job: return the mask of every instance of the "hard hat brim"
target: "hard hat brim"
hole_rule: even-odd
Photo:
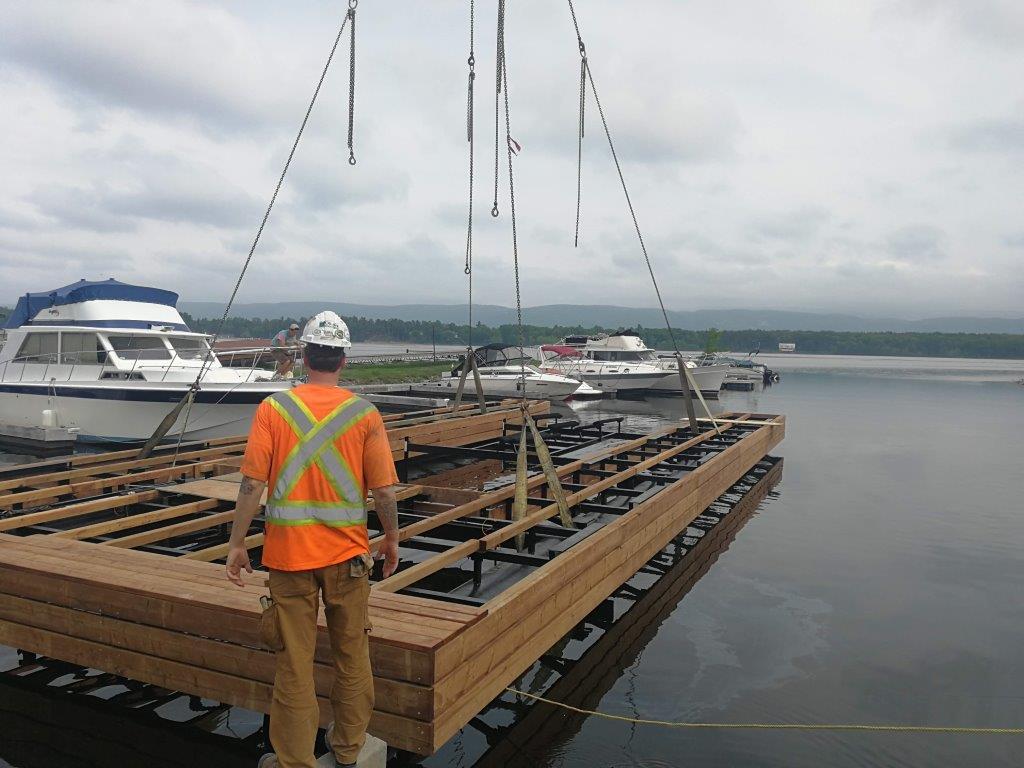
[[[304,338],[300,338],[300,342],[307,346],[319,346],[331,348],[338,348],[345,349],[353,347],[351,341],[343,339],[337,339],[329,340],[319,339],[315,341]]]

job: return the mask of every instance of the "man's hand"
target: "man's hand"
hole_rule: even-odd
[[[386,536],[379,551],[384,560],[383,577],[387,578],[393,574],[397,568],[399,559],[398,554],[399,531],[397,505],[395,490],[395,486],[386,486],[372,489],[376,513]]]
[[[379,552],[382,557],[384,562],[383,569],[383,578],[387,578],[394,574],[399,563],[398,540],[397,536],[387,536],[381,546]]]
[[[231,582],[240,587],[244,587],[245,583],[241,574],[243,569],[247,572],[251,574],[253,571],[247,551],[243,545],[232,545],[229,551],[226,562],[226,571],[227,577]]]

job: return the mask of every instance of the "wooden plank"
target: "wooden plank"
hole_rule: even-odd
[[[0,477],[38,470],[43,471],[58,467],[71,468],[132,458],[138,455],[139,447],[122,450],[98,453],[78,453],[41,460],[29,463],[7,465],[0,467]],[[177,449],[190,449],[236,443],[244,445],[246,438],[245,434],[231,437],[213,438],[200,441],[185,441],[179,446],[168,444],[157,447],[154,452],[158,454],[172,452]]]
[[[161,456],[95,465],[80,469],[63,471],[30,476],[33,483],[44,483],[53,482],[57,483],[72,482],[77,479],[138,469],[148,468],[170,463],[174,460],[191,463],[196,460],[206,459],[214,456],[223,457],[244,450],[244,446],[234,446],[230,445],[206,449],[179,453],[175,460],[175,455]],[[0,481],[0,492],[19,486],[25,478]]]
[[[132,548],[166,540],[173,537],[231,523],[234,516],[234,510],[224,511],[197,519],[178,523],[148,531],[104,541],[102,544],[122,548]]]
[[[86,501],[44,511],[29,513],[25,513],[0,520],[0,532],[6,531],[33,525],[37,525],[138,503],[148,502],[159,498],[159,492],[154,490],[101,498],[94,500]]]
[[[276,661],[273,652],[166,630],[6,595],[0,595],[0,619],[54,632],[64,635],[133,651],[168,660],[273,684]],[[433,717],[433,694],[429,687],[374,677],[378,709],[412,719],[429,720]],[[318,660],[314,665],[314,677],[318,696],[328,700],[334,680],[333,664]]]
[[[194,463],[124,474],[115,477],[90,480],[43,489],[7,494],[0,497],[0,508],[10,509],[19,504],[23,505],[44,502],[66,496],[79,496],[117,488],[128,485],[148,481],[166,482],[188,476],[195,477],[214,472],[219,460],[214,459]]]
[[[199,668],[135,652],[66,636],[6,621],[0,623],[0,643],[28,649],[40,654],[107,671],[112,671],[130,678],[174,690],[180,690],[256,711],[269,712],[273,686],[255,680]],[[375,710],[369,731],[388,739],[388,743],[421,754],[431,751],[431,724],[407,718],[399,717]],[[325,725],[334,719],[329,700],[317,697],[321,709],[320,724]]]
[[[258,628],[259,614],[257,597],[223,581],[211,590],[193,582],[147,574],[124,573],[115,578],[110,571],[79,563],[73,573],[49,571],[38,550],[25,559],[28,564],[11,564],[11,547],[0,546],[4,562],[0,567],[0,592],[21,597],[216,639],[260,647]],[[371,632],[371,657],[376,675],[427,685],[432,679],[432,657],[428,651],[438,643],[433,638],[424,638],[407,631],[397,632],[382,623]],[[317,650],[317,659],[329,660],[332,656],[322,620]],[[370,622],[378,622],[379,608],[371,602]],[[49,568],[67,567],[67,558],[53,560]],[[142,555],[168,562],[164,556],[128,551],[124,554]],[[100,550],[96,545],[78,544]],[[167,564],[173,567],[178,559]]]
[[[128,529],[211,510],[219,505],[219,501],[209,499],[121,517],[110,520],[57,532],[49,535],[57,538],[88,539],[114,532]]]
[[[176,485],[173,492],[232,502],[237,500],[239,485],[239,481],[228,481],[219,477],[192,481]],[[266,504],[267,492],[265,489],[260,500],[261,504]]]
[[[412,584],[426,576],[440,569],[471,555],[478,550],[478,543],[477,539],[472,539],[435,555],[429,559],[394,574],[388,578],[373,584],[372,589],[376,591],[387,592],[397,591]]]

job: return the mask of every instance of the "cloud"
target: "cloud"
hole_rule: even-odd
[[[103,188],[89,188],[62,186],[49,186],[37,189],[28,199],[40,214],[49,218],[59,226],[72,229],[82,229],[100,233],[127,232],[136,228],[136,223],[110,209],[108,196],[113,193]]]
[[[273,51],[251,35],[244,22],[213,4],[174,0],[152,3],[141,0],[102,0],[98,2],[63,2],[59,0],[35,0],[9,5],[0,18],[0,34],[4,39],[0,61],[46,78],[73,99],[89,101],[95,108],[125,107],[145,114],[191,118],[203,124],[215,123],[233,131],[252,131],[273,118],[278,101],[272,97],[275,65]]]
[[[1024,4],[991,0],[843,0],[800,7],[772,0],[740,9],[705,0],[622,3],[596,0],[577,7],[591,65],[642,231],[669,307],[728,306],[912,314],[1020,311],[1019,214],[1024,185],[1019,169],[1024,111],[1010,74],[1024,70],[1019,20]],[[185,299],[224,299],[230,291],[277,179],[344,8],[320,4],[115,0],[9,2],[0,20],[0,100],[6,112],[0,149],[0,300],[83,277],[117,277],[179,291]],[[465,115],[468,8],[464,3],[408,4],[401,14],[360,7],[355,168],[347,164],[347,50],[340,48],[239,295],[241,301],[298,299],[312,295],[371,303],[462,302],[467,178]],[[522,293],[526,306],[562,302],[653,304],[654,297],[592,94],[587,97],[580,248],[574,248],[579,52],[565,4],[524,0],[508,7],[511,131],[524,147],[514,164]],[[501,217],[493,220],[494,5],[476,4],[475,292],[478,302],[509,305],[515,301],[505,155],[499,157]]]
[[[1024,152],[1024,109],[1017,115],[998,118],[976,120],[957,127],[950,131],[949,143],[952,148],[960,151],[982,153],[986,152],[1003,154]]]
[[[38,189],[29,199],[39,213],[52,219],[60,226],[102,233],[130,232],[138,228],[138,220],[150,220],[229,228],[253,224],[258,220],[259,202],[252,198],[223,184],[207,186],[193,180],[151,176],[140,180],[135,188],[114,189],[101,182],[90,188],[52,186]]]
[[[887,250],[890,256],[898,261],[909,262],[934,261],[946,258],[944,243],[946,239],[944,232],[936,227],[928,225],[913,225],[900,228],[889,235],[886,241]]]
[[[1019,48],[1024,46],[1024,7],[1016,0],[901,0],[890,5],[897,11],[931,20],[941,20],[982,44],[992,44],[1007,48]]]
[[[772,240],[779,240],[789,242],[804,242],[819,232],[823,226],[830,218],[830,213],[819,207],[807,206],[793,210],[760,218],[751,225],[750,231],[753,238]]]

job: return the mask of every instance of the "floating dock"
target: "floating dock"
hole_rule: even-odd
[[[469,405],[460,411],[386,415],[387,426],[404,485],[400,488],[401,566],[395,576],[374,582],[370,601],[371,653],[378,699],[370,731],[400,749],[425,756],[437,750],[541,656],[763,460],[785,435],[784,417],[733,413],[699,431],[676,425],[645,434],[621,431],[621,418],[586,425],[549,417],[547,403],[532,403],[572,507],[573,527],[562,526],[542,473],[529,476],[529,507],[523,520],[511,521],[512,476],[522,417],[517,404],[499,403],[482,415]],[[224,557],[243,441],[237,439],[184,447],[174,463],[168,450],[142,462],[117,454],[50,460],[0,474],[0,586],[0,643],[263,713],[269,710],[275,658],[258,643],[259,597],[267,592],[261,571],[244,590],[227,583],[216,560]],[[314,669],[324,724],[329,720],[330,652],[323,621]],[[257,520],[245,541],[258,561],[262,522]],[[369,528],[380,531],[371,507]]]
[[[16,451],[25,451],[34,455],[45,455],[66,454],[73,451],[78,433],[74,430],[60,427],[27,426],[0,424],[0,448],[7,448]]]

